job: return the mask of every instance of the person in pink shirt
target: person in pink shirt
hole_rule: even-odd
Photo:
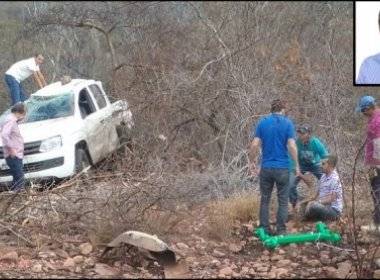
[[[25,182],[24,177],[23,167],[24,145],[24,141],[22,136],[18,127],[18,122],[24,118],[26,113],[26,109],[24,103],[16,103],[11,109],[11,113],[5,118],[4,122],[0,125],[1,134],[1,138],[3,146],[4,157],[12,175],[13,179],[11,190],[13,191],[17,191],[21,190],[24,186]]]
[[[360,228],[364,231],[370,231],[380,233],[380,108],[376,104],[375,98],[371,96],[364,96],[360,98],[359,103],[356,109],[357,113],[359,111],[368,118],[366,133],[365,152],[365,165],[369,167],[370,180],[371,186],[371,194],[373,199],[374,207],[373,224],[363,226]]]

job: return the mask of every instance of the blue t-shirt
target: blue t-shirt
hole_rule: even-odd
[[[295,139],[295,130],[293,122],[289,118],[285,116],[280,114],[273,113],[260,119],[254,134],[253,135],[254,128],[250,136],[259,137],[262,143],[262,161],[261,168],[274,168],[289,169],[289,158],[287,146],[287,141],[291,138]]]

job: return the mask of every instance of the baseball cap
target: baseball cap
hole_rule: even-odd
[[[359,103],[355,110],[356,112],[360,112],[365,109],[373,105],[375,105],[375,98],[371,96],[362,96],[359,101]]]
[[[311,133],[311,129],[312,130],[310,125],[306,124],[304,124],[297,127],[297,132],[304,134],[305,133]]]

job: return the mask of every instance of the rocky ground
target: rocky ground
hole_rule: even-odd
[[[81,236],[67,236],[62,243],[51,243],[39,248],[31,248],[18,246],[16,242],[0,246],[0,277],[5,278],[253,278],[356,278],[355,270],[353,265],[356,258],[351,246],[345,242],[338,247],[322,243],[283,246],[272,251],[265,249],[259,240],[253,236],[253,226],[249,224],[239,224],[236,228],[235,235],[229,242],[223,242],[211,238],[208,234],[206,220],[206,206],[192,208],[187,218],[178,223],[169,236],[162,238],[176,253],[179,264],[175,267],[163,267],[157,262],[145,258],[137,252],[132,250],[128,251],[124,248],[115,249],[104,258],[100,258],[103,248],[95,248]],[[371,251],[375,246],[376,239],[367,236],[363,242],[372,243],[371,249],[361,249],[359,254],[366,255],[373,254],[375,259],[380,257],[380,253]],[[309,224],[297,229],[290,220],[288,230],[294,232],[298,230],[307,231],[313,230],[313,224]],[[368,270],[367,277],[380,278],[380,270]]]

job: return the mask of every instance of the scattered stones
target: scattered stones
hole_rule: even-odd
[[[89,243],[84,243],[80,245],[79,248],[80,251],[82,255],[87,255],[91,253],[93,249],[92,245]]]
[[[63,267],[66,268],[71,268],[75,266],[75,262],[74,262],[73,258],[69,258],[71,257],[67,258],[63,264]]]
[[[284,260],[279,260],[276,265],[276,266],[280,268],[289,266],[291,263],[291,261],[286,259],[282,259]]]
[[[177,242],[176,247],[181,250],[185,250],[189,249],[189,246],[184,243],[178,243]]]
[[[57,256],[56,253],[55,253],[52,251],[41,251],[43,252],[39,252],[38,256],[43,259],[54,258],[58,257]]]
[[[321,262],[320,261],[315,259],[316,260],[310,260],[307,262],[307,266],[308,265],[312,267],[316,267],[321,266]]]
[[[274,255],[271,257],[271,261],[279,261],[284,259],[284,256],[280,255]]]
[[[116,270],[109,266],[105,264],[101,263],[96,263],[95,266],[94,270],[98,275],[103,276],[115,276],[119,273]]]
[[[5,254],[1,257],[0,256],[0,260],[4,261],[13,262],[17,262],[18,260],[18,255],[16,251],[11,251]]]
[[[231,276],[233,274],[233,270],[229,267],[225,267],[227,268],[224,268],[220,270],[219,269],[219,274],[218,276],[222,278],[223,277],[227,276]]]
[[[282,276],[286,276],[288,274],[288,270],[284,268],[278,268],[275,270],[276,276],[276,278],[278,278]]]
[[[211,264],[211,267],[216,268],[214,267],[219,267],[221,264],[222,263],[218,260],[214,260],[216,259],[212,260],[210,264]]]
[[[283,249],[279,249],[278,254],[280,255],[284,255],[286,253]]]
[[[37,273],[41,273],[42,271],[42,265],[38,263],[38,264],[33,265],[31,269],[33,271],[31,272]]]
[[[242,246],[239,244],[230,244],[229,246],[229,250],[234,253],[237,253],[241,251],[242,250]]]
[[[349,275],[352,265],[351,263],[347,261],[348,262],[343,262],[338,264],[337,277],[338,278],[345,278]]]
[[[212,254],[214,257],[222,258],[226,256],[226,254],[219,251],[215,249],[214,250]]]
[[[247,267],[242,267],[241,270],[241,272],[239,273],[244,274],[248,274],[250,269]]]
[[[84,261],[84,257],[80,255],[73,257],[73,261],[77,264],[83,263]]]
[[[56,255],[64,259],[66,259],[70,256],[69,255],[65,250],[61,249],[56,249],[55,251]]]

